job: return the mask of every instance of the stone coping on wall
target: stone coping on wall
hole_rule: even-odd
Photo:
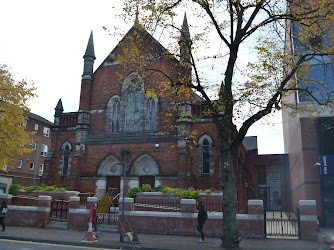
[[[263,205],[263,200],[248,200],[248,205]]]
[[[53,193],[62,194],[60,193],[69,194],[74,194],[76,195],[80,193],[79,191],[52,191],[36,190],[30,191],[22,189],[20,189],[19,192],[25,192],[40,193]]]
[[[311,205],[315,206],[316,205],[316,201],[314,200],[300,200],[299,203],[300,207],[302,205]]]
[[[156,192],[137,192],[137,197],[138,195],[147,196],[151,196],[168,195],[175,195],[174,193],[170,193]],[[214,192],[209,194],[205,193],[201,193],[203,192],[199,193],[200,196],[223,196],[223,195],[222,191],[221,193],[214,193]]]
[[[49,207],[45,207],[29,206],[22,206],[12,205],[8,205],[8,210],[11,211],[11,210],[14,211],[14,210],[19,211],[31,211],[46,212],[50,212],[51,210],[51,208]]]

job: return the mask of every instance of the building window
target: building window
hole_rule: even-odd
[[[34,162],[31,162],[30,165],[30,170],[34,170]]]
[[[38,124],[35,124],[35,130],[38,131]]]
[[[43,136],[45,137],[49,137],[50,133],[50,128],[46,127],[44,127],[43,132]]]
[[[32,144],[29,145],[31,145],[33,150],[36,150],[36,143]]]
[[[213,171],[212,168],[212,160],[211,160],[213,156],[212,155],[212,145],[213,145],[211,137],[207,136],[209,135],[204,135],[199,139],[199,143],[200,157],[200,164],[201,174],[205,174],[203,175],[209,174]]]
[[[17,168],[18,166],[18,168],[22,168],[22,160],[18,160]]]
[[[128,87],[126,98],[125,123],[125,130],[128,131],[140,131],[140,126],[142,110],[142,106],[143,94],[142,94],[140,86],[138,86],[138,82],[136,79],[133,84],[135,84]]]
[[[7,192],[7,184],[4,184],[0,183],[0,194],[6,194]]]
[[[25,119],[23,122],[23,126],[26,127],[27,125],[27,121]]]
[[[40,164],[39,172],[39,176],[42,176],[44,171],[44,164]]]
[[[119,132],[120,124],[120,115],[121,107],[120,102],[117,101],[113,103],[112,114],[112,123],[111,128],[112,126],[112,132]]]
[[[70,156],[72,148],[71,144],[69,142],[65,142],[62,147],[61,149],[62,157],[62,175],[68,175],[70,166],[70,160],[71,160]]]
[[[148,130],[155,130],[156,124],[156,103],[155,99],[151,98],[150,97],[147,101],[146,110],[146,120],[145,129]]]
[[[5,171],[9,170],[8,169],[7,165],[3,165],[5,166],[2,166],[2,170]]]
[[[121,106],[120,97],[117,95],[115,95],[109,99],[107,106],[107,132],[112,133],[116,133],[120,132],[120,128],[121,112]]]
[[[211,150],[209,142],[207,139],[204,139],[202,147],[202,152],[203,156],[202,161],[203,159],[202,166],[203,166],[202,173],[205,174],[209,174],[210,166],[210,152]]]
[[[330,56],[317,56],[317,55],[308,61],[308,65],[302,65],[300,70],[296,73],[298,87],[299,87],[307,91],[298,90],[298,102],[314,101],[313,97],[320,101],[332,99],[332,96],[334,92],[334,80],[333,65]],[[321,46],[330,46],[329,36],[328,31],[325,30],[318,34],[313,34],[313,37],[309,38],[303,34],[301,34],[297,23],[293,23],[292,27],[294,51],[296,58],[308,52],[311,53],[318,50]]]
[[[47,155],[48,150],[48,146],[44,144],[42,144],[41,151],[41,156],[46,157]]]

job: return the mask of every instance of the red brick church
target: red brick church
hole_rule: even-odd
[[[173,56],[136,21],[133,26],[97,69],[93,73],[93,66],[95,58],[93,38],[91,33],[84,57],[84,68],[82,78],[79,111],[64,114],[61,99],[55,109],[55,117],[50,150],[45,163],[45,169],[42,182],[49,184],[61,184],[74,190],[103,194],[110,188],[123,189],[123,161],[126,165],[126,190],[148,183],[153,187],[161,185],[173,187],[202,189],[213,188],[221,191],[220,162],[216,128],[211,118],[205,115],[205,106],[196,94],[185,91],[182,86],[191,80],[191,73],[189,47],[184,41],[190,41],[190,35],[185,15],[182,27],[182,34],[180,41],[180,61]],[[238,200],[245,204],[248,199],[256,196],[256,178],[246,166],[247,153],[245,147],[241,146],[235,162],[235,171],[237,176]]]

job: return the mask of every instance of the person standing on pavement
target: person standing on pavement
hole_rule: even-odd
[[[5,231],[5,223],[4,221],[8,210],[7,205],[5,201],[2,201],[0,209],[0,222],[1,224],[3,229],[1,230],[4,231]]]
[[[99,215],[97,213],[97,205],[98,204],[94,203],[90,211],[89,218],[89,222],[92,222],[92,224],[96,234],[97,234],[97,220],[99,217]]]
[[[200,243],[204,243],[206,238],[203,231],[203,226],[205,222],[206,221],[208,216],[207,215],[207,211],[205,210],[203,202],[200,200],[198,204],[198,225],[197,229],[201,235],[201,239],[197,242]]]

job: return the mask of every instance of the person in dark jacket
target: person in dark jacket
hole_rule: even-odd
[[[207,213],[204,207],[204,205],[202,201],[200,200],[198,204],[198,225],[197,229],[201,235],[201,239],[197,242],[200,243],[204,243],[206,238],[203,231],[203,226],[207,218]]]
[[[2,201],[0,209],[0,222],[2,226],[3,230],[1,231],[5,231],[5,223],[4,221],[6,216],[7,210],[7,205],[5,201]],[[2,212],[5,211],[5,213]]]

